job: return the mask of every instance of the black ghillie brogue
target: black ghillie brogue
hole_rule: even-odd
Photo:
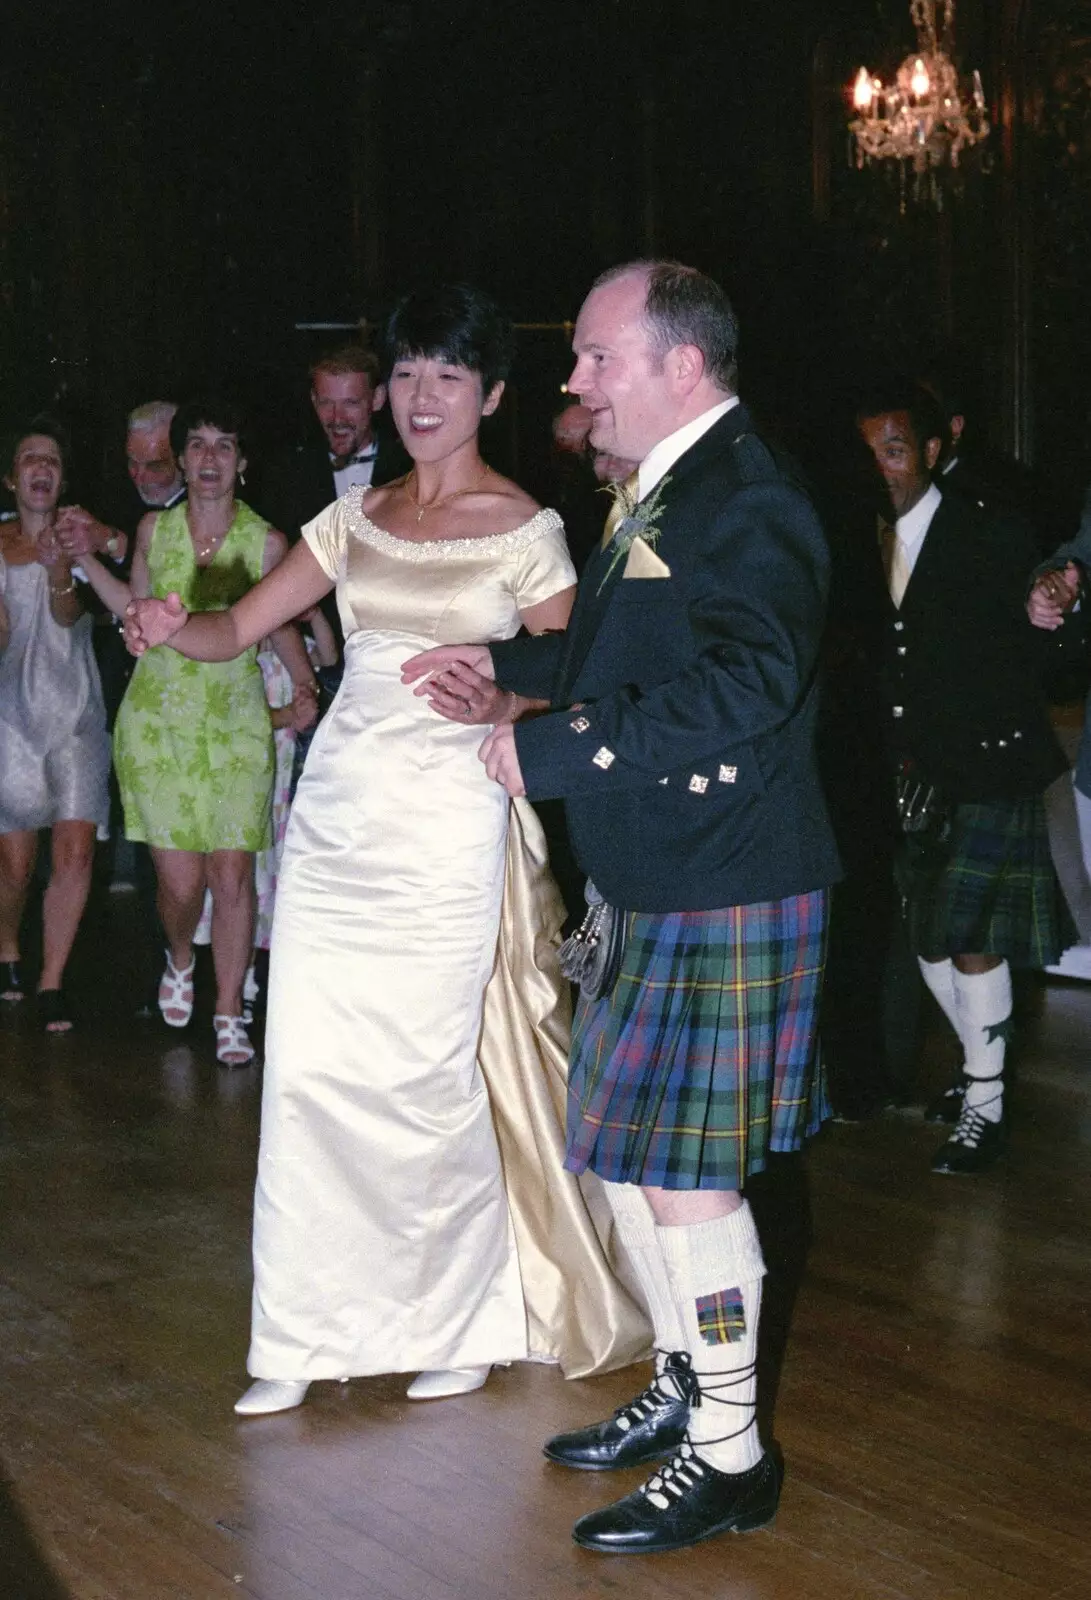
[[[639,1489],[616,1502],[577,1521],[572,1536],[581,1547],[605,1553],[627,1554],[658,1553],[685,1547],[725,1533],[741,1533],[756,1530],[773,1521],[779,1500],[781,1476],[776,1462],[767,1452],[755,1466],[737,1475],[720,1472],[698,1456],[687,1441],[672,1459]]]
[[[686,1351],[668,1354],[663,1372],[634,1399],[616,1410],[611,1418],[577,1431],[556,1435],[543,1446],[545,1455],[556,1463],[583,1470],[598,1471],[649,1464],[673,1453],[685,1439],[691,1404],[699,1403],[700,1387]]]
[[[932,1171],[943,1175],[974,1175],[987,1170],[993,1166],[1003,1151],[1006,1131],[1004,1122],[988,1121],[972,1107],[964,1106],[950,1138],[941,1148],[932,1162]]]

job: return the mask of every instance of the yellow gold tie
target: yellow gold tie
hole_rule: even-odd
[[[621,484],[616,486],[616,494],[607,516],[601,543],[603,550],[609,545],[622,521],[632,513],[638,503],[639,495],[639,472],[634,470]]]
[[[905,544],[893,526],[883,523],[880,529],[883,563],[890,594],[895,606],[900,607],[911,573],[911,569]]]

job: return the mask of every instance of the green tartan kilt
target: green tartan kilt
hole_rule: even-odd
[[[1042,796],[1031,796],[1012,801],[959,804],[952,809],[948,834],[942,841],[913,834],[903,838],[895,868],[912,946],[922,958],[933,961],[964,953],[1004,956],[1013,967],[1038,969],[1054,964],[1076,935],[1053,868]]]

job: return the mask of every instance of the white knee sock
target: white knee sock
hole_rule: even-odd
[[[660,1227],[656,1230],[686,1338],[684,1343],[701,1386],[701,1404],[690,1409],[689,1436],[696,1454],[720,1471],[737,1474],[757,1464],[763,1454],[755,1419],[757,1344],[764,1262],[750,1207],[746,1202],[729,1215],[700,1223]]]
[[[958,1004],[959,1030],[966,1056],[964,1072],[969,1079],[964,1103],[990,1122],[1000,1122],[1003,1111],[1003,1078],[1006,1044],[1011,1031],[1012,993],[1010,969],[1006,960],[987,973],[968,975],[955,970],[954,981]]]
[[[918,963],[924,982],[936,1000],[948,1021],[957,1034],[961,1031],[954,978],[954,966],[950,958],[935,962],[930,962],[918,956]]]
[[[679,1320],[665,1263],[659,1246],[653,1214],[641,1189],[636,1185],[604,1182],[604,1188],[618,1232],[635,1271],[652,1321],[656,1350],[656,1374],[661,1377],[668,1354],[687,1348],[686,1338]]]

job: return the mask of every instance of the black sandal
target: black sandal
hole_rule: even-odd
[[[70,1013],[71,1009],[61,988],[37,991],[37,1009],[39,1026],[47,1033],[56,1034],[66,1034],[73,1029],[74,1023]]]
[[[25,997],[25,993],[20,966],[20,961],[17,959],[0,962],[0,998],[4,1003],[15,1004],[21,1002]]]

